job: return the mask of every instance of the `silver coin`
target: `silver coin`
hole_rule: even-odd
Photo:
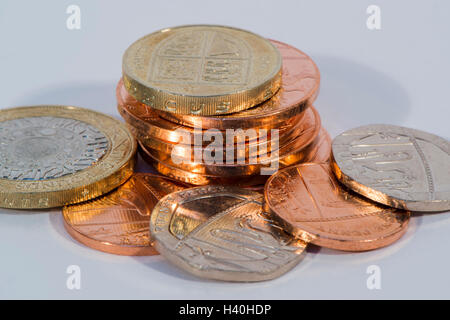
[[[108,140],[104,134],[94,127],[84,122],[74,119],[47,116],[43,117],[37,117],[21,118],[0,122],[0,178],[11,180],[30,180],[35,181],[52,179],[75,173],[91,166],[102,158],[108,148]]]
[[[349,188],[377,202],[394,207],[415,211],[426,211],[430,212],[450,210],[450,145],[449,141],[432,134],[413,129],[390,125],[369,125],[347,131],[338,136],[333,142],[332,148],[333,158],[333,169],[338,179]]]
[[[302,258],[307,244],[289,235],[273,221],[271,216],[263,208],[263,194],[233,187],[217,186],[204,186],[173,193],[160,200],[153,210],[151,217],[150,228],[151,237],[157,250],[166,258],[177,266],[192,274],[204,278],[226,281],[246,282],[267,280],[280,276],[295,266]]]

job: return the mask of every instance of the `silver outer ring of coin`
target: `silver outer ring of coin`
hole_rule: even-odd
[[[418,130],[392,125],[368,125],[346,131],[334,139],[332,146],[332,167],[339,181],[351,189],[372,200],[393,207],[412,211],[433,212],[450,210],[450,142],[438,136]]]
[[[192,188],[170,194],[161,199],[152,211],[150,223],[150,233],[152,244],[157,250],[162,255],[173,264],[187,272],[201,278],[223,281],[238,282],[253,282],[270,280],[279,277],[293,268],[303,259],[306,251],[307,243],[296,239],[286,233],[263,208],[263,195],[257,192],[229,186],[214,186],[213,185]],[[224,196],[232,196],[238,194],[247,203],[253,202],[261,205],[261,211],[267,215],[264,221],[268,222],[273,233],[282,233],[285,240],[289,238],[289,243],[282,243],[278,242],[278,246],[270,246],[263,242],[257,247],[251,247],[252,251],[260,250],[261,254],[265,250],[271,250],[274,256],[290,255],[291,259],[286,263],[277,266],[277,269],[270,272],[261,272],[258,268],[258,260],[251,261],[253,269],[249,270],[222,270],[218,267],[214,268],[207,268],[203,265],[193,266],[189,255],[181,255],[180,251],[184,248],[184,240],[179,240],[170,233],[169,228],[173,213],[170,209],[175,209],[184,202],[194,201],[205,197]],[[195,233],[204,226],[218,221],[230,212],[226,210],[209,218],[207,222],[196,228],[190,233]],[[270,234],[271,241],[275,242],[276,238],[268,231],[258,232],[249,228],[242,228],[253,237],[261,239]],[[206,251],[198,248],[204,257]],[[236,221],[236,225],[242,225]],[[239,245],[245,246],[245,242]],[[230,232],[234,231],[223,229]]]

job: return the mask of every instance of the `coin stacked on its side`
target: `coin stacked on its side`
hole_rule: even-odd
[[[328,161],[331,148],[331,140],[326,130],[322,128],[319,114],[312,105],[319,91],[320,74],[314,62],[305,54],[292,46],[276,41],[269,41],[249,32],[232,28],[215,26],[188,26],[163,30],[149,35],[132,44],[125,54],[123,62],[123,79],[119,83],[116,91],[119,111],[140,143],[141,155],[162,174],[193,185],[230,184],[261,189],[268,177],[279,169],[295,163],[310,161]]]

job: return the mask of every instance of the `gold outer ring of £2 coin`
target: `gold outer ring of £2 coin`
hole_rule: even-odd
[[[53,178],[34,180],[22,180],[15,178],[0,177],[0,207],[19,209],[40,209],[56,207],[82,202],[102,195],[118,187],[131,177],[134,169],[137,145],[135,139],[125,125],[116,119],[101,113],[86,109],[70,106],[54,106],[43,105],[0,110],[0,123],[4,124],[0,134],[0,139],[5,134],[8,121],[19,121],[25,123],[47,117],[53,120],[56,124],[61,123],[73,127],[62,128],[64,133],[69,128],[76,131],[77,126],[87,126],[97,134],[103,137],[106,147],[102,156],[91,163],[81,170]],[[62,137],[54,137],[54,141],[47,139],[45,149],[49,154],[42,153],[41,157],[47,157],[48,161],[62,161],[59,170],[68,164],[64,157],[66,150],[59,150],[59,158],[53,157],[50,150],[55,150],[51,143],[57,144],[57,139],[62,139]],[[69,163],[74,167],[90,159],[82,159],[83,154],[75,154],[82,158],[76,163]],[[78,133],[82,140],[89,134],[86,130]],[[39,147],[40,140],[36,139],[30,146]],[[20,149],[19,156],[25,152],[29,152],[26,146]],[[24,168],[28,171],[32,170],[38,171],[42,168]],[[46,128],[40,128],[44,135],[48,133]],[[36,161],[36,154],[31,154],[32,161]],[[71,138],[69,131],[67,140]],[[21,132],[11,132],[15,135]],[[1,161],[8,161],[4,157]]]
[[[180,114],[211,115],[228,114],[248,109],[272,97],[280,87],[282,59],[279,50],[267,40],[251,32],[230,27],[211,25],[190,25],[164,29],[148,35],[138,40],[127,49],[123,58],[123,76],[125,86],[131,95],[141,102],[156,109]]]

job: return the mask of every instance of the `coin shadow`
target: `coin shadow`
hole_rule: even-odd
[[[1,208],[0,211],[0,215],[14,215],[21,216],[25,215],[25,216],[29,215],[46,214],[52,214],[58,212],[59,209],[34,209],[30,210],[26,209],[11,209]]]
[[[320,94],[315,105],[322,116],[323,124],[330,132],[334,136],[340,133],[346,128],[357,127],[368,124],[381,123],[401,125],[408,115],[411,108],[411,101],[406,91],[398,81],[387,75],[369,66],[353,61],[336,57],[319,55],[314,57],[321,73],[321,85]]]
[[[161,255],[154,257],[150,260],[146,257],[134,257],[135,260],[157,271],[166,275],[194,283],[215,285],[223,287],[224,286],[230,286],[230,288],[236,288],[240,290],[244,287],[250,289],[268,287],[275,284],[290,283],[295,278],[304,270],[308,268],[313,261],[315,257],[314,255],[310,255],[309,252],[312,252],[311,246],[307,246],[307,251],[303,255],[302,259],[291,269],[277,278],[271,280],[255,282],[240,282],[238,287],[235,286],[235,282],[212,280],[196,277],[175,266],[167,260]],[[320,250],[320,247],[313,246],[316,250]]]
[[[140,263],[141,263],[148,267],[151,267],[152,269],[169,276],[184,280],[184,281],[197,282],[205,282],[203,283],[214,282],[212,281],[198,278],[178,268],[165,259],[160,254],[156,257],[144,257],[133,257],[133,259]]]
[[[116,106],[117,104],[115,92],[116,88],[116,83],[69,83],[46,89],[41,89],[36,92],[30,92],[23,95],[14,103],[18,106],[25,105],[40,105],[44,104],[53,105],[70,105],[90,109],[104,113],[117,119],[122,120],[118,113]]]
[[[438,212],[413,212],[411,216],[415,219],[420,219],[421,222],[424,217],[427,220],[424,224],[424,228],[429,229],[433,229],[442,228],[444,224],[445,225],[450,224],[450,211],[442,211]]]

